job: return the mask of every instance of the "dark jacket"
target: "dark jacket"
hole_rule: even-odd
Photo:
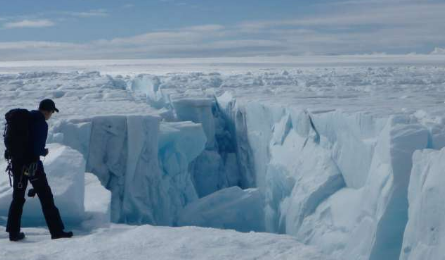
[[[31,147],[30,148],[32,155],[33,160],[35,161],[39,160],[39,156],[45,156],[46,154],[45,149],[48,132],[48,125],[43,114],[39,111],[34,110],[30,112],[30,143]]]

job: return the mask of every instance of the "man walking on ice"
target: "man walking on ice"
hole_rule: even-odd
[[[33,190],[37,195],[41,204],[44,217],[51,235],[52,239],[66,238],[73,237],[73,232],[64,232],[64,226],[58,208],[55,206],[52,192],[47,180],[42,161],[40,160],[40,156],[46,156],[49,151],[45,148],[48,131],[48,126],[46,121],[49,120],[54,112],[59,112],[53,101],[49,99],[45,99],[40,102],[39,109],[29,112],[23,109],[18,109],[12,110],[6,114],[7,124],[5,135],[5,144],[7,149],[5,156],[11,162],[10,167],[13,179],[13,199],[10,206],[6,230],[9,234],[10,241],[19,241],[25,238],[25,234],[20,232],[22,212],[25,201],[25,193],[29,181],[33,185]],[[22,131],[22,136],[16,133]],[[24,147],[21,151],[20,146]],[[19,126],[16,125],[21,125],[21,131]]]

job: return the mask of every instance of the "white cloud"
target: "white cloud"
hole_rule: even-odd
[[[43,19],[39,20],[25,20],[14,22],[9,22],[4,24],[4,28],[12,29],[13,28],[33,28],[50,27],[55,25],[55,23],[50,20],[46,19]]]
[[[19,42],[0,42],[0,50],[16,50],[37,49],[44,49],[63,48],[77,48],[82,46],[83,45],[68,43],[55,42],[35,41],[21,41]]]
[[[108,11],[104,9],[100,9],[96,10],[91,10],[83,12],[71,12],[70,15],[80,17],[105,17],[109,15]]]
[[[200,31],[202,32],[219,31],[220,31],[226,28],[225,27],[221,25],[215,24],[212,24],[208,25],[204,25],[198,26],[186,27],[181,30],[185,30]]]
[[[153,32],[125,38],[117,38],[109,40],[99,40],[82,44],[75,44],[56,42],[18,42],[0,43],[0,59],[6,60],[17,59],[93,59],[120,58],[150,58],[173,57],[194,57],[221,56],[240,56],[245,52],[249,53],[253,50],[273,50],[281,47],[280,42],[269,40],[254,40],[250,39],[238,40],[227,40],[224,34],[226,29],[218,25],[204,25],[202,26],[183,28],[173,31]],[[20,52],[13,52],[10,50],[20,50]]]
[[[438,4],[420,4],[398,5],[389,5],[365,8],[353,8],[349,9],[344,12],[340,12],[296,19],[268,21],[248,22],[242,23],[238,26],[242,29],[254,30],[287,26],[328,26],[331,28],[334,26],[348,26],[371,25],[391,26],[402,25],[418,25],[420,24],[425,26],[430,25],[435,26],[431,22],[441,23],[445,22],[444,14],[445,12],[445,2]]]
[[[355,5],[374,4],[391,4],[402,3],[415,2],[419,0],[345,0],[343,1],[335,1],[328,3],[325,4],[330,5]]]
[[[163,32],[153,32],[126,38],[117,38],[110,40],[101,40],[93,42],[99,44],[106,46],[119,46],[150,45],[154,45],[177,44],[191,42],[198,42],[203,39],[204,35],[202,33],[190,31],[167,31]]]
[[[355,6],[346,8],[344,7],[310,16],[304,16],[297,19],[266,21],[246,22],[238,25],[237,29],[247,35],[255,35],[264,39],[279,39],[287,43],[290,51],[298,53],[303,50],[319,54],[330,53],[340,54],[384,52],[396,53],[418,51],[425,53],[431,50],[431,45],[445,45],[445,15],[445,3],[441,2],[400,0],[384,1],[376,0],[370,2],[373,4],[359,5],[368,1],[353,1]]]
[[[410,0],[391,0],[391,4],[378,0],[373,0],[371,5],[364,6],[354,3],[361,0],[352,0],[347,4],[353,7],[337,9],[316,15],[284,20],[247,22],[232,26],[225,26],[217,24],[210,24],[151,32],[130,37],[97,40],[81,44],[34,42],[28,42],[0,44],[0,59],[66,59],[159,58],[229,56],[293,55],[318,54],[357,54],[383,52],[390,53],[407,53],[411,52],[430,53],[432,46],[445,46],[445,3],[418,2],[414,3]],[[20,53],[7,50],[22,48]],[[406,4],[393,4],[406,1]],[[440,48],[434,53],[440,53]]]

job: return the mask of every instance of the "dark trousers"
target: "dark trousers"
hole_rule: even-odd
[[[52,235],[57,234],[63,231],[64,227],[59,211],[55,205],[53,195],[45,174],[42,162],[39,160],[37,170],[34,176],[30,178],[22,173],[23,164],[13,163],[13,199],[11,203],[9,211],[6,231],[12,233],[16,233],[20,232],[22,212],[25,201],[25,196],[28,180],[32,185],[40,201],[45,219],[50,232]]]

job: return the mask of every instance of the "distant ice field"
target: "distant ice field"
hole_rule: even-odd
[[[445,55],[408,55],[400,56],[378,55],[366,56],[327,56],[305,57],[185,59],[147,60],[35,61],[0,62],[0,83],[1,99],[8,99],[1,108],[17,106],[16,101],[28,106],[26,102],[48,96],[60,100],[59,104],[62,108],[61,116],[121,113],[125,110],[129,113],[150,113],[146,105],[136,104],[125,89],[128,81],[140,74],[147,74],[158,77],[164,93],[181,98],[217,94],[229,92],[238,100],[245,99],[306,109],[313,111],[323,111],[337,109],[347,112],[364,112],[379,116],[386,116],[392,114],[411,114],[419,111],[434,115],[441,114],[445,103]],[[93,100],[100,103],[90,104]]]
[[[0,61],[0,73],[18,73],[35,69],[39,70],[65,72],[90,70],[100,71],[107,74],[128,74],[151,73],[190,72],[202,71],[207,72],[216,70],[220,72],[247,71],[256,68],[284,68],[307,67],[322,67],[339,66],[343,67],[372,66],[445,66],[445,55],[377,55],[358,55],[336,56],[296,56],[262,57],[204,58],[164,59],[150,59],[146,60],[142,59],[132,60],[71,60],[47,61],[43,60],[33,61]]]

